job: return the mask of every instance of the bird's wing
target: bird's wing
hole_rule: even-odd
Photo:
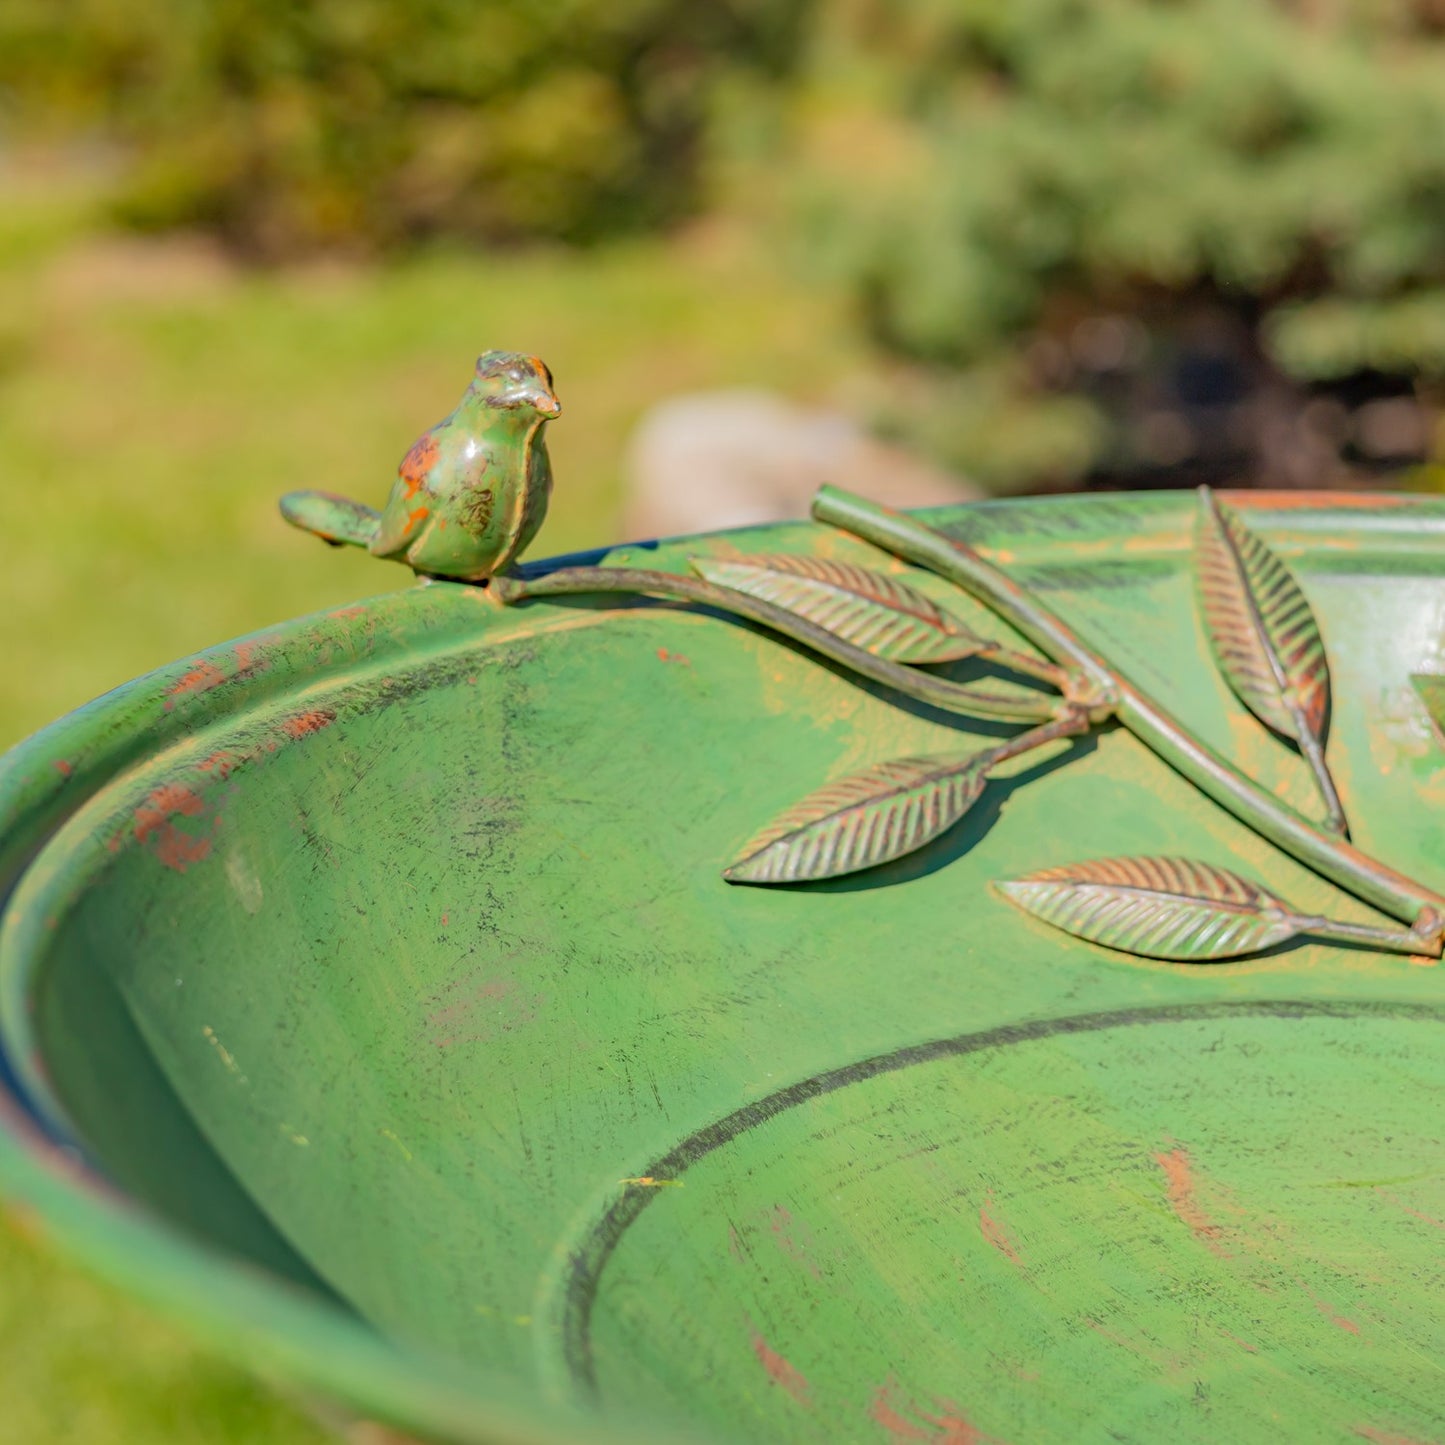
[[[385,557],[395,556],[405,551],[417,538],[430,515],[430,508],[424,494],[406,495],[404,487],[397,485],[381,514],[378,531],[369,548],[374,555]]]

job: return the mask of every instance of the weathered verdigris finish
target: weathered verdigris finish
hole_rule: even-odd
[[[1323,645],[1307,601],[1282,560],[1205,488],[1200,488],[1201,527],[1195,558],[1206,632],[1223,676],[1255,713],[1301,745],[1329,811],[1323,830],[1202,739],[1118,666],[1085,645],[1065,619],[1030,588],[959,539],[854,495],[825,486],[815,500],[813,512],[964,589],[1041,649],[1042,659],[962,629],[906,585],[852,563],[746,555],[721,564],[693,558],[703,583],[647,568],[564,567],[532,581],[498,577],[494,590],[504,601],[633,592],[710,604],[771,628],[863,677],[962,717],[1036,719],[1040,725],[970,759],[933,755],[882,760],[812,793],[770,823],[724,873],[730,881],[792,885],[850,874],[896,861],[932,840],[978,801],[995,767],[1092,728],[1117,721],[1242,822],[1342,888],[1410,925],[1406,928],[1364,928],[1326,919],[1297,917],[1295,929],[1439,958],[1445,945],[1445,897],[1348,843],[1342,806],[1323,754],[1330,680]],[[1171,961],[1213,962],[1254,952],[1272,943],[1266,891],[1204,862],[1123,858],[1105,890],[1087,875],[1047,870],[1048,888],[1002,886],[1005,895],[1042,918],[1097,943]],[[988,692],[899,665],[930,660],[910,650],[941,643],[955,656],[980,656],[1051,691]],[[1121,911],[1169,915],[1168,928],[1121,926]],[[1176,891],[1158,884],[1176,862],[1190,883]],[[1034,907],[1045,894],[1057,904],[1060,886],[1070,889],[1070,907]]]
[[[1324,644],[1307,600],[1282,560],[1246,525],[1203,488],[1196,541],[1196,565],[1200,600],[1214,656],[1236,696],[1265,724],[1297,744],[1312,770],[1327,812],[1326,824],[1332,831],[1347,832],[1345,815],[1325,759],[1325,734],[1330,705],[1330,677]]]
[[[881,869],[798,888],[732,888],[719,875],[767,819],[875,762],[995,748],[1020,722],[967,720],[820,665],[810,652],[697,607],[582,596],[501,609],[483,588],[418,587],[214,651],[131,685],[45,732],[0,764],[0,1037],[35,1120],[81,1145],[118,1195],[14,1115],[0,1143],[0,1183],[76,1250],[239,1349],[412,1426],[457,1441],[1007,1441],[1430,1440],[1445,1421],[1441,975],[1438,963],[1309,939],[1211,969],[1130,958],[1045,927],[987,886],[1089,858],[1198,858],[1261,883],[1305,917],[1378,925],[1371,910],[1259,838],[1121,727],[1054,744],[923,848]],[[1445,881],[1445,756],[1411,676],[1445,671],[1445,502],[1256,495],[1228,501],[1293,572],[1328,643],[1335,695],[1329,754],[1359,849],[1426,887]],[[1191,496],[995,503],[934,514],[930,521],[1024,584],[1137,690],[1286,805],[1318,812],[1313,776],[1296,752],[1246,714],[1208,657],[1195,599]],[[902,577],[976,634],[1000,636],[999,622],[959,593],[831,529],[802,525],[615,551],[590,563],[693,577],[691,559],[806,554]],[[990,671],[974,658],[950,667],[956,687]]]
[[[546,423],[561,413],[550,372],[538,358],[493,350],[478,358],[473,379],[456,410],[420,436],[404,456],[385,508],[380,513],[362,503],[321,491],[292,492],[281,500],[281,512],[290,523],[331,543],[362,546],[380,558],[404,562],[420,575],[479,582],[507,568],[532,542],[546,515],[553,477],[543,434]]]

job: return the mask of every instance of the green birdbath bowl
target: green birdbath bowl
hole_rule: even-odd
[[[634,585],[540,564],[502,585],[423,584],[217,648],[139,680],[54,725],[0,764],[0,1026],[6,1063],[0,1181],[8,1200],[86,1261],[253,1363],[420,1437],[455,1442],[740,1442],[1431,1441],[1445,1432],[1445,983],[1432,887],[1445,886],[1445,754],[1432,719],[1445,669],[1445,502],[1256,494],[1214,503],[1176,494],[991,503],[928,514],[945,557],[983,577],[975,594],[818,522],[618,549],[585,565],[645,569]],[[800,593],[798,564],[756,568],[759,555],[867,567],[941,606],[951,660],[890,661],[859,678],[860,622]],[[1004,698],[1018,716],[966,718],[952,687]],[[822,661],[807,636],[831,616],[844,642]],[[805,619],[785,639],[770,606]],[[713,604],[732,585],[745,621]],[[1329,824],[1333,788],[1351,841]]]

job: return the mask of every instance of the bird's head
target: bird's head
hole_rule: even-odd
[[[554,391],[551,373],[539,358],[518,353],[491,351],[478,358],[471,391],[492,409],[539,415],[546,420],[559,416],[561,408]]]

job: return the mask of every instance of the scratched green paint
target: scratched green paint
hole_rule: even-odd
[[[1439,968],[1314,944],[1207,970],[1129,959],[1049,932],[989,892],[988,881],[1097,855],[1187,853],[1256,877],[1303,909],[1368,922],[1369,912],[1262,844],[1116,730],[991,788],[954,832],[880,873],[796,890],[730,889],[718,873],[761,824],[817,785],[879,759],[994,740],[850,683],[755,631],[675,607],[530,604],[502,611],[473,588],[443,584],[402,592],[146,678],[13,753],[0,774],[0,877],[18,879],[0,932],[0,1030],[27,1083],[149,1213],[139,1220],[78,1192],[15,1134],[0,1146],[0,1180],[80,1251],[194,1322],[369,1410],[456,1441],[679,1439],[803,1441],[1428,1438],[1445,1416],[1439,1264],[1445,1227]],[[1248,510],[1311,595],[1336,679],[1331,759],[1364,846],[1427,881],[1441,874],[1442,756],[1409,674],[1440,669],[1445,505],[1420,502],[1375,510]],[[1191,497],[1001,503],[943,517],[1048,593],[1091,643],[1302,809],[1314,798],[1303,762],[1241,713],[1204,654],[1187,566]],[[801,525],[714,539],[709,552],[809,550],[880,566],[870,549]],[[615,551],[608,560],[684,572],[695,542]]]
[[[786,1111],[687,1169],[684,1190],[652,1203],[616,1248],[591,1328],[604,1398],[673,1404],[733,1425],[742,1438],[823,1442],[843,1438],[950,1438],[941,1422],[1011,1440],[1203,1439],[1329,1439],[1389,1421],[1397,1438],[1426,1437],[1438,1422],[1439,1295],[1445,1284],[1439,1211],[1440,1030],[1445,1017],[1192,1017],[1137,1018],[1081,1034],[1014,1039],[972,1054],[915,1064]],[[758,1365],[765,1349],[789,1364],[772,1383]],[[679,1308],[679,1302],[717,1301],[712,1309]]]

